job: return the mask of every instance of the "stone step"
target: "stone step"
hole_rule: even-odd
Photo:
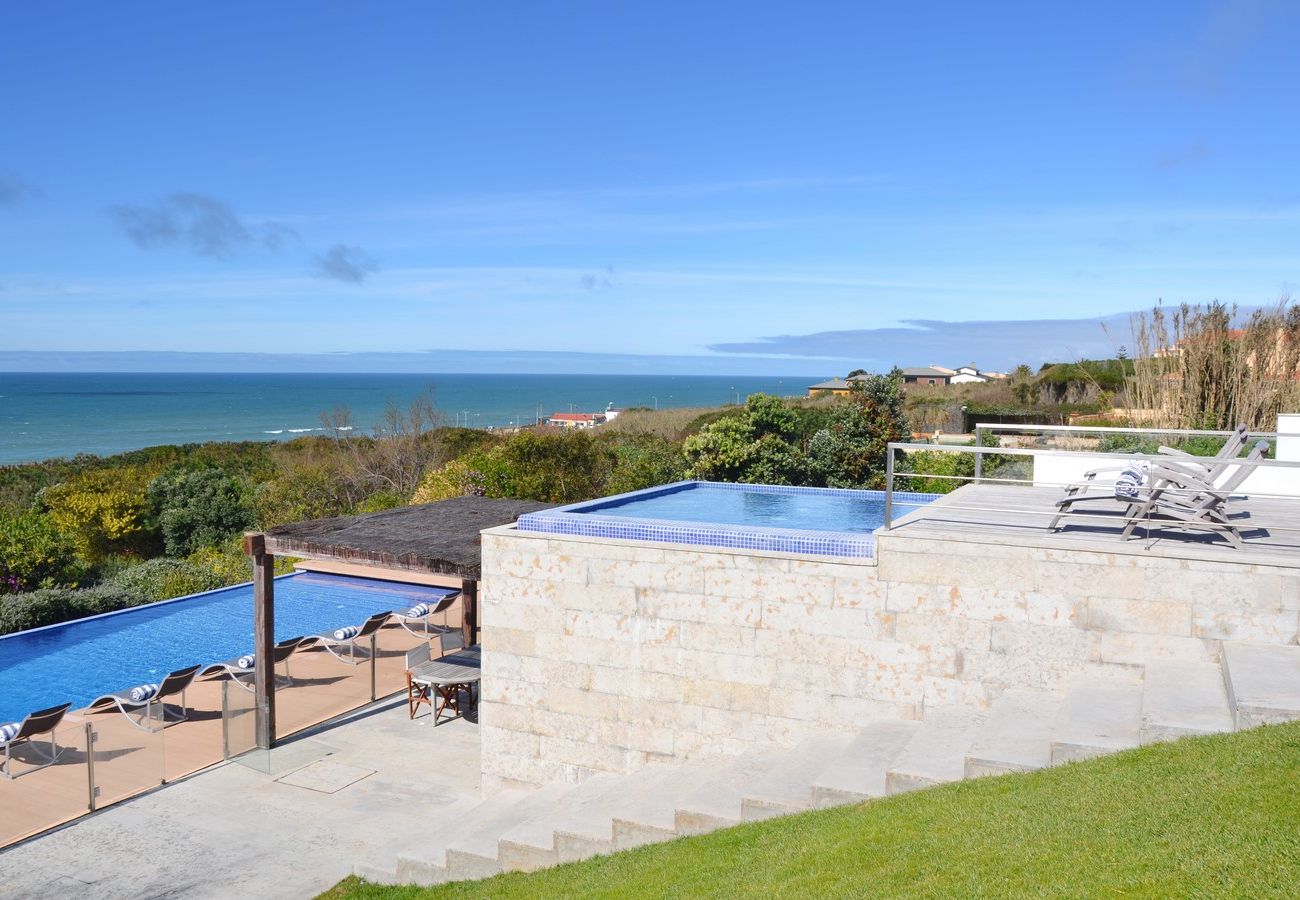
[[[615,849],[622,850],[672,839],[678,836],[677,825],[677,806],[695,796],[729,766],[728,762],[706,760],[671,764],[665,766],[673,774],[655,790],[647,790],[621,804],[613,819],[613,835]]]
[[[1166,660],[1147,664],[1142,709],[1141,741],[1143,745],[1187,736],[1233,731],[1233,720],[1229,708],[1225,685],[1220,667],[1214,663]]]
[[[1223,646],[1222,666],[1235,726],[1240,729],[1300,719],[1300,646],[1274,645],[1225,642]]]
[[[986,719],[986,713],[968,708],[950,707],[933,709],[928,712],[922,725],[910,739],[888,770],[886,781],[887,794],[895,794],[963,779],[965,772],[965,758],[975,735]]]
[[[742,819],[742,802],[747,789],[770,771],[781,751],[765,753],[760,751],[728,758],[708,764],[708,777],[702,778],[682,792],[675,808],[675,831],[681,835],[699,834],[740,823]]]
[[[1053,765],[1069,761],[1082,760],[1137,747],[1140,743],[1143,693],[1142,686],[1113,684],[1082,684],[1068,689],[1056,720],[1051,747],[1051,761]]]
[[[819,774],[847,750],[852,741],[852,736],[843,734],[812,737],[803,741],[792,750],[780,755],[768,773],[747,788],[742,799],[741,808],[742,818],[747,821],[760,820],[810,809],[813,803],[812,788]]]
[[[886,795],[886,776],[888,768],[921,726],[921,722],[902,720],[894,721],[887,720],[869,724],[853,739],[843,753],[829,763],[815,779],[812,790],[812,805],[819,808],[856,802]]]
[[[563,803],[582,785],[554,783],[542,787],[472,823],[461,823],[455,836],[447,842],[445,853],[446,867],[453,880],[484,878],[504,871],[498,856],[500,835],[517,822]]]
[[[1062,693],[1028,689],[1011,689],[1002,694],[993,705],[985,722],[975,735],[965,761],[965,776],[969,778],[1031,771],[1051,765],[1051,745],[1055,724],[1064,699]]]
[[[662,771],[657,766],[653,771],[644,768],[627,776],[622,776],[607,784],[603,790],[587,792],[565,805],[560,820],[555,823],[554,842],[558,862],[572,862],[613,851],[613,819],[621,805],[631,796],[638,796],[644,784],[662,776]]]
[[[514,806],[533,792],[508,791],[478,803],[453,820],[437,821],[438,810],[430,810],[430,816],[435,819],[431,827],[424,827],[426,823],[413,823],[409,833],[394,838],[410,843],[411,849],[398,855],[395,868],[396,883],[430,886],[448,882],[462,876],[453,876],[448,863],[448,845],[454,842],[462,830],[486,827],[506,816]]]
[[[356,861],[353,866],[354,875],[376,883],[390,884],[399,882],[397,871],[399,858],[404,854],[410,857],[421,856],[426,845],[424,840],[405,840],[395,835],[389,846]],[[469,816],[483,801],[477,797],[446,801],[437,807],[434,835],[446,833],[449,839],[451,826]],[[438,869],[445,871],[445,857],[438,865]]]
[[[671,770],[669,766],[654,764],[627,776],[599,773],[590,777],[559,802],[523,818],[499,835],[498,858],[505,871],[530,871],[563,862],[559,846],[564,843],[567,855],[577,854],[579,841],[595,855],[612,849],[611,825],[613,810],[622,798],[635,795]]]

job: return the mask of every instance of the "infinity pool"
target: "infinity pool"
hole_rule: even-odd
[[[71,701],[75,710],[103,693],[158,681],[169,672],[189,665],[224,661],[250,651],[253,638],[252,584],[244,585],[0,637],[0,722],[17,721],[31,711]],[[452,591],[446,589],[313,573],[300,573],[275,580],[275,636],[277,640],[358,624],[375,612],[406,609],[420,602],[434,602]]]
[[[874,548],[873,532],[884,524],[885,492],[877,491],[758,485],[687,481],[520,516],[518,530],[617,538],[625,538],[839,556],[873,556]],[[895,492],[893,496],[893,515],[895,519],[934,500],[939,495]]]

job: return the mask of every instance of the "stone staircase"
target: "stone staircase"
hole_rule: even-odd
[[[1166,661],[1147,664],[1143,679],[1130,683],[1078,683],[1061,692],[1012,688],[985,710],[953,707],[928,710],[924,721],[878,721],[852,736],[837,734],[814,737],[789,750],[671,764],[652,764],[624,777],[599,773],[578,784],[551,784],[530,792],[505,793],[429,823],[413,823],[402,854],[355,865],[356,874],[377,882],[431,884],[486,877],[505,871],[529,871],[673,838],[805,810],[855,802],[972,777],[1028,771],[1160,741],[1300,719],[1300,647],[1224,643],[1221,663]]]

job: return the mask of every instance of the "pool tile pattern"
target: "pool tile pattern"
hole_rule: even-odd
[[[788,494],[857,495],[865,499],[882,500],[885,492],[878,491],[687,481],[522,515],[517,522],[518,529],[525,532],[662,542],[840,557],[874,557],[875,536],[853,532],[793,529],[600,515],[599,510],[635,499],[696,489]],[[892,494],[897,516],[935,500],[940,495],[897,491]]]

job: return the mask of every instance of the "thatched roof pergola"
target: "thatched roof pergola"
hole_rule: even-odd
[[[312,520],[274,527],[264,533],[266,553],[455,576],[476,581],[481,576],[480,531],[515,522],[521,514],[547,508],[549,503],[470,496],[358,515]]]
[[[522,513],[548,508],[546,503],[464,496],[444,501],[365,514],[299,522],[245,535],[245,552],[252,558],[254,597],[254,697],[256,746],[267,750],[274,746],[276,738],[273,647],[275,605],[274,558],[276,554],[454,576],[461,579],[460,601],[465,644],[477,643],[477,583],[481,575],[481,530],[514,523]],[[372,667],[372,699],[375,699]]]

